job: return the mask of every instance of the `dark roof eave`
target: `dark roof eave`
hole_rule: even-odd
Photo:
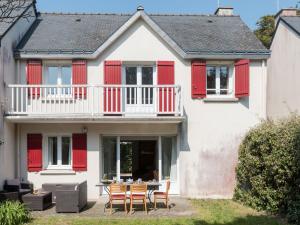
[[[201,58],[212,59],[237,59],[241,58],[260,59],[266,59],[270,57],[271,52],[268,50],[261,51],[222,51],[224,52],[218,51],[190,51],[186,52],[186,54],[184,58],[189,59]],[[27,58],[31,57],[38,58],[88,58],[94,58],[93,55],[96,51],[87,50],[89,51],[79,50],[50,50],[52,51],[46,50],[28,50],[24,51],[15,51],[15,58]]]

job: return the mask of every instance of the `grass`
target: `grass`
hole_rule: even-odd
[[[178,218],[132,218],[111,219],[107,217],[103,218],[84,218],[68,216],[70,217],[52,217],[38,218],[34,219],[30,225],[107,225],[111,224],[120,225],[281,225],[286,224],[273,217],[260,213],[259,213],[249,208],[243,206],[230,200],[191,200],[193,205],[198,210],[198,215],[191,218],[182,217]]]

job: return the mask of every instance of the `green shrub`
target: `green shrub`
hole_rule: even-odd
[[[294,223],[300,224],[300,133],[300,117],[294,115],[289,118],[277,122],[271,121],[267,121],[249,131],[242,143],[239,150],[239,162],[237,168],[237,186],[235,192],[234,198],[239,201],[249,206],[259,210],[264,210],[276,214],[282,214],[287,215],[289,220]]]
[[[30,218],[30,215],[28,211],[24,206],[24,205],[18,202],[13,202],[7,201],[1,204],[0,205],[0,225],[18,225],[29,222]]]

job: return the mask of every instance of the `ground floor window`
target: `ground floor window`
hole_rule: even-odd
[[[71,148],[72,150],[71,143],[71,136],[56,136],[52,135],[54,136],[47,136],[46,141],[47,142],[46,147],[47,154],[44,154],[47,156],[45,160],[46,160],[48,170],[52,168],[55,169],[63,168],[61,169],[70,168],[72,164],[71,155],[72,153]]]
[[[126,180],[129,178],[136,180],[140,178],[145,181],[154,180],[167,180],[176,181],[177,177],[177,152],[176,137],[119,137],[102,137],[103,149],[102,153],[103,165],[103,179],[121,179]]]

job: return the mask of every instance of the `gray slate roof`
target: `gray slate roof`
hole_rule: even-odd
[[[300,16],[295,16],[291,17],[281,17],[282,20],[286,23],[300,35]]]
[[[11,12],[10,17],[10,18],[0,19],[0,39],[10,28],[28,8],[33,2],[33,0],[26,0],[20,7],[16,8]],[[3,5],[7,3],[5,2],[7,1],[3,0],[1,2],[0,0],[0,5]],[[0,16],[1,18],[1,13]]]
[[[66,53],[74,52],[93,53],[116,31],[133,15],[119,14],[52,14],[42,13],[31,30],[21,42],[17,48],[17,52],[27,53]],[[247,52],[264,53],[269,52],[265,48],[248,27],[244,23],[239,16],[191,15],[153,15],[149,14],[149,17],[174,41],[187,53],[194,54],[209,52],[230,53],[235,52],[242,53]]]

